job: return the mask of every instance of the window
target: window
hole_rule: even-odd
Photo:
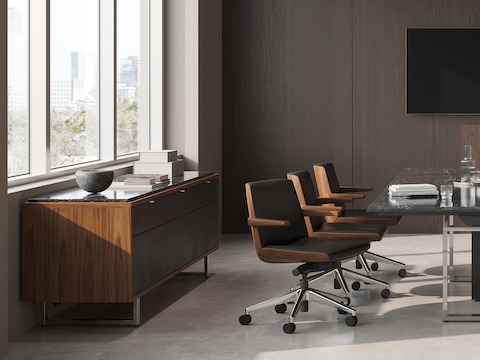
[[[28,47],[29,43],[28,28],[29,21],[28,4],[28,0],[9,0],[8,3],[8,141],[8,176],[15,176],[29,173],[29,98],[28,94],[29,90],[28,67],[29,51]]]
[[[117,155],[123,155],[138,151],[139,139],[138,140],[139,110],[139,102],[140,90],[139,86],[140,54],[140,2],[137,0],[117,0]]]
[[[51,0],[50,42],[50,165],[52,169],[79,163],[99,160],[99,93],[99,0]]]
[[[9,69],[8,78],[9,88],[8,111],[8,165],[9,185],[71,173],[82,167],[98,167],[134,159],[139,150],[148,150],[154,136],[156,150],[162,148],[162,101],[158,101],[151,107],[149,98],[161,99],[162,76],[161,67],[152,74],[148,66],[152,61],[162,64],[162,0],[8,0],[9,8],[8,51]]]

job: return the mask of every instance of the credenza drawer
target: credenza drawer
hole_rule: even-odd
[[[155,227],[175,219],[212,203],[218,201],[218,180],[214,179],[192,187],[179,188],[178,191],[169,195],[156,198],[147,203],[140,204],[132,208],[132,234],[133,236],[149,230]]]

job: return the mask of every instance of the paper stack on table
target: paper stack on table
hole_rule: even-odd
[[[433,196],[438,196],[439,192],[436,186],[432,184],[396,184],[394,185],[390,185],[388,191],[390,197],[400,197],[398,196],[406,197],[410,197]]]

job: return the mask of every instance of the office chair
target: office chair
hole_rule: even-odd
[[[315,178],[319,196],[323,203],[327,203],[330,198],[333,204],[338,205],[342,202],[352,202],[357,199],[365,198],[365,194],[355,193],[358,192],[370,191],[373,189],[368,187],[346,186],[340,186],[334,167],[332,163],[318,163],[313,166]],[[401,216],[381,215],[372,212],[368,212],[364,209],[344,209],[341,217],[326,217],[327,222],[356,223],[372,223],[388,225],[397,225],[401,220]],[[366,256],[375,262],[369,266],[374,270],[378,270],[378,262],[382,262],[396,265],[401,267],[397,275],[401,277],[406,277],[406,267],[404,263],[376,254],[368,252]],[[360,268],[359,263],[356,268]]]
[[[326,215],[332,215],[330,211],[301,210],[292,182],[286,179],[277,179],[251,182],[245,185],[247,205],[249,214],[248,221],[257,255],[263,261],[270,263],[303,263],[292,270],[293,276],[301,276],[299,284],[286,293],[245,308],[245,313],[238,318],[241,325],[248,325],[252,320],[250,312],[275,305],[276,312],[281,313],[287,310],[286,302],[294,298],[294,305],[289,317],[289,322],[283,325],[284,333],[293,333],[296,328],[294,321],[300,310],[304,312],[308,310],[309,301],[319,301],[333,306],[341,313],[350,315],[344,320],[348,326],[355,326],[358,321],[355,310],[349,307],[350,299],[346,298],[334,299],[339,297],[311,288],[309,284],[312,278],[317,279],[332,274],[336,277],[346,286],[340,267],[341,261],[354,257],[368,249],[370,245],[369,241],[356,241],[341,239],[324,238],[320,239],[309,237],[307,231],[303,217],[307,214]]]
[[[322,217],[317,217],[305,216],[305,222],[309,236],[316,237],[327,236],[348,237],[351,239],[361,239],[365,237],[365,233],[374,241],[379,241],[388,228],[384,225],[371,223],[366,224],[346,223],[325,223]],[[296,171],[287,173],[287,177],[293,183],[301,208],[334,209],[338,215],[331,216],[338,219],[344,215],[341,212],[342,208],[337,206],[321,206],[322,200],[319,201],[316,195],[312,178],[308,171]],[[342,270],[353,277],[365,283],[373,283],[385,287],[381,294],[385,298],[389,297],[390,293],[388,283],[372,278],[369,266],[366,261],[363,253],[357,257],[357,262],[366,272],[367,276],[358,273],[347,269]],[[358,290],[360,287],[360,281],[355,281],[352,285],[353,290]],[[335,283],[335,287],[338,288],[339,284]]]

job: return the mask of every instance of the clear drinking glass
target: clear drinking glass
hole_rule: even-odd
[[[444,200],[451,200],[453,196],[453,185],[441,185],[440,187],[440,191],[441,199]]]
[[[472,157],[472,149],[471,145],[465,145],[464,148],[464,157],[461,161],[461,181],[464,182],[469,182],[470,180],[470,173],[475,170],[475,165],[476,167],[475,161]]]

